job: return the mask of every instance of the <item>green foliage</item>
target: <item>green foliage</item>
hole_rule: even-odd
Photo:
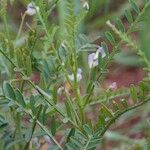
[[[87,124],[83,126],[83,133],[78,131],[79,132],[74,132],[76,133],[72,135],[71,136],[69,132],[69,136],[68,134],[69,138],[69,139],[67,143],[66,144],[66,149],[68,150],[72,149],[76,150],[80,149],[79,150],[81,149],[84,150],[88,150],[96,148],[98,142],[99,144],[101,140],[101,138],[99,138],[100,131],[96,131],[94,134],[92,130]],[[73,130],[69,131],[72,132],[72,131]]]
[[[106,56],[104,57],[96,52],[98,60],[98,65],[90,68],[88,68],[87,75],[84,68],[87,68],[87,61],[85,67],[82,61],[82,55],[86,55],[95,50],[100,46],[89,42],[88,38],[80,31],[83,20],[88,11],[81,7],[80,10],[76,11],[77,3],[73,0],[68,0],[64,2],[65,8],[65,14],[60,26],[55,23],[56,19],[53,24],[48,21],[52,13],[56,12],[55,8],[60,2],[57,0],[51,1],[35,0],[36,12],[32,17],[33,25],[28,25],[29,30],[26,34],[22,32],[23,26],[27,13],[22,16],[21,24],[18,33],[15,37],[11,36],[7,20],[7,13],[5,7],[0,11],[0,15],[4,25],[3,29],[0,33],[4,38],[0,38],[0,50],[2,62],[8,65],[2,68],[7,77],[1,81],[0,98],[0,131],[2,143],[0,145],[4,149],[29,149],[32,142],[33,138],[45,135],[49,136],[52,143],[51,148],[63,150],[91,150],[96,149],[97,146],[102,145],[102,141],[105,134],[113,123],[124,114],[141,106],[150,101],[150,63],[149,58],[139,45],[139,40],[135,41],[132,36],[135,31],[138,33],[137,26],[144,21],[141,19],[148,15],[150,4],[150,0],[146,0],[142,9],[132,0],[130,2],[133,12],[130,10],[125,10],[124,15],[128,23],[128,27],[125,26],[123,21],[119,17],[114,24],[109,21],[106,23],[110,30],[105,32],[105,36],[106,40],[101,43],[103,49]],[[131,85],[127,88],[120,88],[116,90],[112,88],[104,89],[96,94],[96,87],[103,82],[104,77],[109,71],[108,67],[112,62],[124,45],[135,52],[140,60],[146,74],[145,78],[137,85]],[[98,106],[94,111],[95,119],[89,119],[87,113]],[[62,142],[56,140],[57,134],[61,136]],[[22,37],[26,39],[21,43],[19,42]],[[83,72],[79,74],[79,68],[82,68]],[[82,81],[78,80],[82,73]],[[143,38],[145,34],[140,31]],[[38,75],[38,81],[34,78]],[[147,150],[149,147],[149,143],[147,143]],[[6,6],[8,2],[3,2]],[[57,34],[62,32],[62,35]],[[24,123],[26,118],[27,123]]]

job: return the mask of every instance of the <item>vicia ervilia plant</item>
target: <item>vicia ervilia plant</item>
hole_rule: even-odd
[[[150,0],[145,0],[141,8],[132,0],[130,0],[131,10],[126,10],[124,16],[128,24],[127,28],[120,18],[114,23],[107,21],[108,30],[105,34],[105,40],[98,45],[89,42],[87,37],[81,33],[81,27],[84,18],[90,9],[88,2],[84,2],[80,10],[76,10],[76,4],[74,0],[65,0],[64,4],[61,0],[37,0],[29,2],[26,9],[22,15],[22,19],[17,34],[12,35],[12,30],[9,24],[8,14],[7,10],[10,4],[6,1],[2,0],[0,6],[0,15],[3,26],[0,32],[0,54],[1,68],[0,121],[1,149],[13,149],[18,150],[22,149],[26,150],[31,149],[40,149],[38,137],[43,136],[47,142],[49,149],[72,150],[93,150],[97,148],[102,144],[104,134],[115,121],[125,113],[149,102],[150,100],[150,61],[139,45],[138,38],[136,42],[132,34],[138,33],[142,19],[150,16]],[[145,78],[137,85],[131,85],[129,88],[119,89],[115,80],[107,89],[103,90],[97,87],[102,86],[104,78],[109,70],[109,66],[113,61],[115,55],[120,52],[123,46],[130,48],[138,55],[146,74]],[[65,10],[65,14],[60,26],[58,24],[56,15],[50,22],[51,14],[56,11],[57,6],[60,7],[63,3]],[[92,119],[87,115],[94,112],[94,116]],[[30,22],[26,22],[28,17],[30,17]],[[24,25],[27,29],[24,33]]]

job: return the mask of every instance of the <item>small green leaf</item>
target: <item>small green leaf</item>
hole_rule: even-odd
[[[52,93],[54,103],[57,104],[57,88],[54,87]]]
[[[40,83],[39,86],[44,90],[48,89],[46,87],[47,84],[44,77],[45,76],[44,73],[42,74],[43,78],[40,79]]]
[[[106,117],[112,118],[113,116],[113,115],[110,109],[105,106],[105,105],[101,103],[102,106],[101,111]]]
[[[15,93],[16,97],[16,101],[24,108],[26,107],[26,104],[24,100],[23,96],[19,90],[16,90]]]
[[[47,116],[46,112],[48,108],[48,105],[46,105],[44,106],[41,116],[42,116],[41,120],[42,118],[42,123],[45,125],[47,121]]]
[[[101,142],[101,138],[96,138],[92,139],[88,145],[87,150],[95,149],[96,146]]]
[[[83,128],[87,135],[92,135],[92,131],[90,127],[86,124],[83,126]]]
[[[70,138],[70,137],[75,135],[75,128],[72,128],[69,133],[67,137],[67,140],[65,141],[69,142]]]
[[[18,67],[23,68],[23,55],[21,49],[16,49],[15,52],[15,56],[17,61]]]
[[[9,107],[17,105],[16,104],[14,100],[10,100],[12,101],[9,101],[8,105]]]
[[[8,82],[4,82],[3,86],[3,90],[4,94],[5,95],[12,99],[12,100],[16,100],[15,92],[14,91],[12,87]]]
[[[70,137],[71,144],[72,143],[75,145],[77,145],[75,146],[79,148],[77,149],[81,149],[83,146],[81,142],[83,141],[81,141],[75,137],[71,136],[73,137]]]
[[[35,101],[35,97],[32,95],[31,94],[30,101],[30,109],[31,109],[33,114],[36,114]]]
[[[121,104],[125,107],[123,108],[128,108],[128,104],[126,100],[125,99],[121,99]]]
[[[103,115],[101,112],[101,110],[100,112],[98,124],[98,126],[103,127],[101,128],[105,127],[105,122],[106,124],[105,119],[104,113]]]
[[[67,150],[78,150],[78,148],[76,147],[77,146],[71,143],[67,143],[66,146]]]
[[[136,89],[134,85],[131,85],[130,88],[130,95],[134,103],[136,103],[138,99],[137,93]]]
[[[88,139],[86,135],[81,132],[76,132],[76,136],[81,139],[86,139],[87,140]]]
[[[114,111],[118,111],[119,109],[119,105],[114,101],[112,101]]]
[[[139,8],[135,2],[134,0],[129,0],[130,3],[132,7],[135,11],[138,15],[140,13],[140,9]]]
[[[32,137],[32,129],[30,128],[26,131],[25,136],[25,140],[26,142],[30,141],[30,140]]]
[[[98,56],[98,65],[100,69],[104,68],[105,63],[103,57],[102,59],[102,55],[100,53]]]
[[[106,33],[105,31],[105,35],[109,42],[113,45],[116,43],[114,38],[112,34],[111,33],[107,31]]]
[[[1,130],[8,126],[8,123],[6,122],[2,123],[0,123],[0,128]]]
[[[55,135],[56,131],[56,120],[54,116],[52,116],[51,121],[51,132],[53,136]]]
[[[125,32],[125,28],[121,20],[121,19],[118,18],[117,21],[117,27],[120,31],[124,33]]]
[[[125,15],[127,19],[130,24],[133,22],[133,18],[131,13],[130,10],[125,10]]]
[[[30,76],[32,73],[32,62],[30,56],[26,56],[25,63],[27,75]]]
[[[25,110],[21,107],[19,107],[15,110],[20,113],[24,111]]]
[[[72,118],[72,115],[71,110],[72,112],[71,107],[68,101],[65,101],[65,105],[68,117]]]
[[[93,81],[93,83],[96,79],[96,77],[97,73],[96,75],[97,69],[96,67],[92,69],[94,70],[91,72],[91,81]]]
[[[150,85],[149,87],[150,83],[149,81],[145,82],[141,82],[140,84],[140,88],[142,96],[143,96],[150,91]]]
[[[102,42],[101,45],[103,48],[107,56],[109,55],[109,50],[107,44],[104,42]]]
[[[87,119],[87,123],[90,128],[93,128],[92,121],[91,119]]]

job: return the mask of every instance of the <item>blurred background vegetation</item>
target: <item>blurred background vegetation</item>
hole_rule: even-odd
[[[129,112],[119,119],[105,135],[105,137],[103,141],[102,150],[110,150],[114,148],[120,150],[122,149],[144,149],[145,140],[150,133],[149,124],[147,120],[150,112],[149,105],[142,106],[143,107],[133,111]],[[127,0],[89,0],[88,2],[90,7],[89,11],[86,17],[82,23],[80,29],[82,33],[88,35],[88,40],[96,44],[100,44],[102,40],[105,42],[104,33],[107,29],[106,22],[108,20],[115,22],[119,16],[128,27],[128,25],[123,15],[125,10],[131,8]],[[106,86],[113,82],[117,82],[119,87],[125,86],[129,86],[131,84],[136,84],[142,80],[145,74],[141,68],[142,64],[139,60],[137,55],[135,55],[133,51],[124,47],[120,53],[116,55],[113,64],[111,64],[109,73],[106,77],[104,84]],[[11,39],[15,38],[17,32],[21,21],[21,14],[23,14],[26,9],[27,4],[31,1],[27,0],[10,0],[9,5],[7,9],[8,13],[7,20],[9,25],[10,31],[9,35]],[[135,39],[139,39],[141,48],[150,60],[150,19],[141,22],[139,27],[140,31],[138,34],[134,34],[133,36]],[[57,35],[59,38],[63,38],[63,30],[65,15],[65,0],[60,0],[57,7],[54,9],[49,17],[49,24],[56,24],[61,27]],[[17,41],[16,45],[21,46],[24,41],[24,37],[26,36],[26,32],[28,31],[30,26],[34,26],[33,17],[27,17],[24,24],[23,29],[22,38]],[[84,0],[75,0],[76,4],[76,13],[80,12],[84,2]],[[5,65],[0,57],[0,64],[1,78],[5,78],[4,74],[3,69]],[[39,52],[37,54],[40,58],[40,45],[43,43],[39,41],[37,48],[38,48]],[[41,2],[47,4],[45,0],[34,0],[37,4]],[[0,30],[2,30],[4,25],[0,18]],[[142,0],[137,0],[138,4],[142,9]],[[48,0],[50,4],[54,0]],[[0,34],[0,42],[3,38]],[[144,147],[140,148],[140,143]],[[84,56],[81,57],[85,58]]]

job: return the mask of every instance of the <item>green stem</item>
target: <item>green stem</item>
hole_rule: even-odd
[[[132,31],[133,29],[140,19],[145,12],[145,11],[148,7],[150,5],[150,1],[147,3],[146,4],[144,8],[143,8],[141,12],[136,19],[131,25],[127,31],[126,34],[129,35]],[[112,52],[108,58],[106,63],[105,68],[109,65],[117,51],[120,45],[122,44],[123,40],[121,39],[116,46],[115,45],[112,51]],[[98,78],[98,81],[101,76],[101,73]]]
[[[4,24],[6,36],[8,40],[8,45],[10,49],[10,42],[11,44],[10,39],[10,35],[8,25],[6,13],[6,9],[4,7],[4,11],[3,18]],[[7,7],[7,6],[6,5],[6,7]]]
[[[63,115],[63,112],[62,112],[56,107],[54,103],[49,101],[50,99],[51,101],[51,97],[39,87],[32,82],[31,80],[27,79],[26,79],[29,83],[29,84],[33,86],[33,87],[44,99],[49,105],[53,106],[56,111],[62,116],[65,118],[66,117],[64,113]],[[5,57],[13,66],[15,69],[17,67],[13,61],[0,49],[0,51]],[[81,130],[80,127],[71,120],[69,119],[68,121],[74,126],[80,130]],[[22,76],[24,76],[26,75],[21,71],[20,72]]]
[[[120,112],[115,115],[114,116],[106,125],[103,131],[101,132],[100,137],[102,137],[108,129],[115,121],[115,120],[125,113],[129,111],[139,107],[150,101],[150,95],[146,96],[149,97],[147,99],[141,102],[140,103],[130,107],[126,109],[121,112]]]
[[[92,100],[94,101],[89,101],[88,105],[89,104],[88,106],[96,105],[101,103],[104,102],[112,100],[117,98],[126,97],[130,95],[130,91],[126,88],[122,88],[120,89],[119,89],[116,91],[111,92],[109,96],[106,97],[105,95],[105,91],[104,93],[100,93],[102,94],[94,99]],[[139,88],[137,87],[136,87],[137,89]]]
[[[85,118],[83,104],[82,100],[81,100],[79,91],[80,89],[79,88],[77,76],[78,72],[77,73],[78,69],[77,56],[76,48],[74,47],[76,47],[75,44],[75,33],[73,33],[73,38],[74,38],[72,43],[73,47],[72,46],[73,50],[73,58],[74,64],[73,68],[74,82],[74,91],[76,98],[77,99],[80,112],[81,120],[82,120],[82,124],[84,124],[85,120]]]
[[[22,137],[21,132],[21,117],[20,113],[17,112],[16,119],[16,126],[18,130],[19,138],[21,138]]]
[[[39,11],[38,12],[37,11],[38,17],[44,29],[47,36],[48,38],[49,36],[49,34],[47,28],[43,19]]]
[[[74,80],[74,85],[72,85],[72,84],[64,67],[62,64],[61,59],[59,57],[58,52],[57,54],[58,60],[61,66],[62,70],[64,73],[67,81],[74,90],[76,98],[77,98],[80,111],[82,123],[83,123],[85,119],[84,118],[84,113],[82,107],[82,105],[78,91],[77,75],[77,62],[76,63],[75,67],[76,66],[75,69],[76,67],[76,70],[74,70],[74,76],[75,82]]]
[[[16,41],[17,41],[21,34],[21,33],[23,26],[26,15],[26,13],[24,13],[22,17],[21,23],[19,29],[18,33],[16,37]]]
[[[55,48],[55,53],[57,57],[58,62],[60,65],[62,70],[65,75],[65,77],[70,86],[73,87],[73,86],[68,76],[68,72],[66,70],[64,65],[61,65],[65,62],[62,62],[60,57],[58,53],[58,50],[57,52]]]
[[[81,123],[80,119],[74,107],[73,103],[70,98],[67,92],[65,90],[65,95],[67,99],[70,103],[71,106],[73,110],[73,112],[80,127]]]
[[[30,113],[32,112],[27,111],[29,110],[24,109],[24,112],[31,117],[34,121],[32,128],[32,134],[35,128],[35,126],[37,123],[44,132],[45,130],[45,132],[54,142],[61,150],[63,150],[63,149],[53,136],[46,127],[42,124],[41,123],[38,119],[39,118],[39,114],[40,114],[42,107],[41,109],[42,105],[39,109],[39,110],[36,116],[34,116]],[[5,96],[0,96],[3,97],[6,99],[10,100],[11,102],[11,99]],[[20,107],[20,104],[19,103],[15,101],[16,105]],[[26,145],[25,148],[27,147]]]
[[[63,149],[61,146],[52,135],[45,126],[44,127],[42,123],[41,125],[41,121],[40,123],[38,120],[36,121],[39,126],[40,126],[42,130],[46,132],[46,133],[54,142],[60,149],[60,150],[64,150]]]
[[[83,150],[87,150],[92,138],[92,136],[90,136]]]
[[[117,34],[122,41],[123,41],[135,50],[136,50],[138,55],[142,57],[144,62],[145,62],[148,68],[150,68],[150,62],[146,57],[142,50],[137,46],[138,45],[133,42],[132,41],[127,35],[127,34],[121,32],[115,27],[116,26],[110,23],[112,22],[108,21],[107,20],[107,25],[113,30],[115,34]]]
[[[32,126],[31,135],[29,140],[26,144],[24,148],[24,150],[28,150],[29,148],[30,142],[32,138],[34,132],[37,122],[38,119],[42,110],[42,104],[37,112],[36,116],[35,117],[31,117],[33,118],[33,122]]]
[[[15,69],[16,67],[15,63],[3,52],[0,48],[0,51],[3,55],[11,64]]]

